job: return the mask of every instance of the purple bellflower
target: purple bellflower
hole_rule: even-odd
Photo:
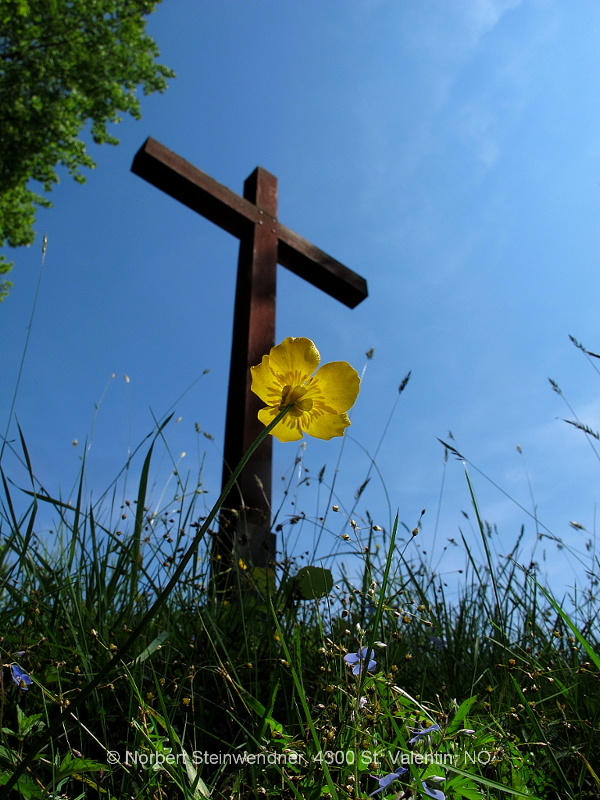
[[[445,800],[445,794],[441,790],[432,788],[427,785],[423,779],[421,782],[424,793],[435,800]],[[441,782],[445,779],[440,777],[434,776],[429,776],[427,779],[431,781]]]
[[[17,664],[11,664],[10,667],[12,675],[12,678],[16,685],[23,690],[27,690],[28,688],[33,682],[32,678]]]
[[[395,771],[388,774],[382,777],[370,775],[379,782],[379,788],[377,789],[369,795],[371,797],[385,790],[391,783],[399,778],[403,774],[407,772],[407,768],[400,767]]]
[[[407,728],[412,737],[409,741],[409,744],[414,744],[422,738],[426,736],[430,733],[434,731],[439,731],[441,727],[437,724],[434,724],[426,728]]]
[[[374,659],[375,654],[373,649],[370,650],[366,647],[361,649],[356,653],[350,653],[344,656],[344,661],[350,665],[352,665],[352,671],[354,675],[358,675],[361,670],[366,668],[367,671],[371,671],[375,668],[377,663]]]

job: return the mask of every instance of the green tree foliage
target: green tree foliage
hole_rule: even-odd
[[[155,41],[145,34],[145,16],[153,11],[160,0],[0,0],[0,245],[23,246],[33,243],[36,206],[49,207],[50,201],[30,188],[31,179],[38,181],[47,193],[58,180],[55,167],[60,164],[80,183],[86,181],[79,168],[95,166],[79,136],[86,123],[91,121],[91,134],[96,143],[118,144],[118,140],[107,132],[107,123],[120,122],[123,111],[140,119],[140,103],[135,90],[141,85],[145,94],[166,90],[166,79],[174,76],[170,69],[154,62],[159,53]],[[0,256],[0,276],[12,268],[4,256]],[[10,282],[0,282],[0,300],[6,295]]]

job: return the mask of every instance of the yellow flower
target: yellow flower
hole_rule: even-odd
[[[260,420],[267,427],[288,404],[293,407],[271,432],[282,442],[301,440],[304,431],[314,437],[328,440],[336,436],[342,436],[350,421],[346,412],[353,406],[359,391],[360,379],[357,372],[346,362],[332,362],[324,365],[313,375],[320,362],[320,355],[313,342],[306,338],[288,337],[280,344],[272,348],[268,355],[263,356],[261,364],[251,368],[252,380],[251,390],[268,405],[257,413]]]

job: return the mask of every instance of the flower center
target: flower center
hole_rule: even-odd
[[[290,415],[296,417],[300,417],[303,413],[310,412],[313,406],[313,402],[310,398],[302,399],[308,390],[307,387],[299,385],[296,386],[286,385],[283,389],[281,401],[279,405],[280,410],[289,405],[293,406],[290,410]]]

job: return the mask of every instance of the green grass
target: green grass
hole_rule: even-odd
[[[363,798],[383,786],[377,797],[489,798],[528,797],[585,800],[600,799],[600,648],[598,640],[598,558],[590,555],[589,586],[568,603],[540,584],[536,564],[518,565],[520,536],[508,558],[494,555],[494,528],[482,519],[468,473],[464,477],[484,560],[462,537],[465,565],[459,588],[448,587],[419,554],[420,519],[401,541],[398,522],[378,521],[360,510],[360,497],[376,464],[366,457],[366,475],[345,515],[334,505],[322,519],[299,509],[300,494],[292,492],[296,505],[278,511],[279,528],[314,523],[321,539],[349,548],[360,568],[354,578],[334,569],[334,584],[316,563],[307,575],[305,554],[282,553],[275,578],[239,567],[228,599],[215,595],[210,579],[210,555],[218,508],[205,509],[202,475],[184,478],[175,467],[173,498],[158,511],[150,494],[154,449],[166,446],[167,422],[157,428],[146,450],[136,494],[126,497],[130,462],[100,500],[85,499],[85,461],[71,502],[54,497],[39,485],[22,435],[19,453],[30,487],[18,490],[3,470],[0,500],[0,648],[3,680],[0,686],[0,798],[247,798]],[[354,674],[343,656],[372,648],[377,666]],[[26,690],[11,680],[11,664],[19,664],[33,682]],[[51,509],[55,523],[44,535],[39,519]],[[322,470],[317,479],[320,490],[334,497]],[[411,744],[415,729],[436,726]],[[381,779],[402,767],[406,770],[387,783]]]

